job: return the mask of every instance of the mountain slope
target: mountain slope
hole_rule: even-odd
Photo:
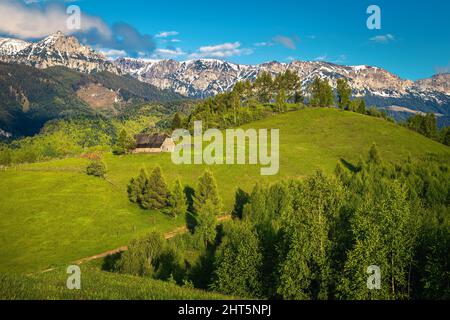
[[[82,115],[94,115],[93,110],[70,90],[48,74],[32,67],[0,63],[0,129],[15,135],[31,135],[39,131],[43,124],[49,120],[64,117],[70,117]]]
[[[107,72],[88,74],[81,73],[62,67],[52,67],[42,70],[23,65],[16,65],[0,63],[0,130],[15,136],[30,135],[37,133],[46,121],[53,119],[82,116],[93,116],[100,112],[105,115],[117,113],[122,109],[137,103],[152,102],[164,102],[184,98],[179,95],[169,91],[163,91],[128,76],[121,76]]]

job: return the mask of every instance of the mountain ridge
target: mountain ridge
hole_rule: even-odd
[[[195,98],[204,98],[231,90],[238,81],[253,80],[262,72],[268,72],[273,76],[289,70],[299,75],[304,91],[316,77],[328,79],[334,89],[338,79],[343,78],[347,80],[355,97],[364,98],[368,104],[372,104],[389,111],[391,106],[398,106],[420,112],[437,114],[441,125],[450,125],[450,76],[446,74],[441,74],[425,79],[414,81],[402,78],[382,68],[364,65],[354,66],[345,66],[327,62],[317,61],[300,61],[296,60],[289,63],[282,63],[275,61],[268,62],[257,65],[241,65],[225,61],[213,59],[203,59],[182,61],[170,60],[149,61],[126,58],[122,58],[113,61],[121,70],[144,82],[149,83],[161,89],[170,89],[180,94]],[[397,112],[394,107],[390,112],[397,119]]]
[[[286,63],[271,61],[256,65],[244,65],[216,59],[195,59],[186,61],[125,58],[110,60],[104,55],[81,43],[74,37],[58,32],[35,43],[16,39],[0,38],[0,61],[27,65],[42,69],[58,66],[62,66],[84,73],[96,73],[105,71],[118,75],[129,75],[141,81],[152,85],[161,90],[170,90],[187,97],[203,99],[232,89],[238,81],[253,80],[262,72],[267,71],[273,76],[289,70],[299,75],[305,90],[316,77],[327,79],[335,89],[338,78],[343,78],[347,80],[352,89],[354,96],[364,98],[367,104],[388,110],[398,119],[404,119],[399,114],[397,107],[420,112],[437,114],[440,126],[450,124],[450,74],[437,74],[432,77],[415,81],[404,79],[382,68],[367,65],[347,66],[321,61],[302,61],[296,60]]]
[[[0,38],[0,61],[8,63],[17,63],[35,67],[41,69],[56,66],[63,66],[80,72],[89,73],[102,71],[106,71],[117,74],[121,74],[120,70],[102,54],[87,46],[81,44],[76,37],[65,35],[59,31],[37,42],[29,42],[17,39],[9,38]]]

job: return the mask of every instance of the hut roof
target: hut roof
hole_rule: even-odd
[[[160,148],[163,144],[166,139],[171,138],[166,134],[140,134],[135,136],[136,142],[136,147],[139,148]]]

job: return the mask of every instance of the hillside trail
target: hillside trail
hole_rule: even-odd
[[[97,254],[93,256],[87,257],[72,262],[77,265],[81,265],[88,262],[95,260],[101,259],[111,255],[117,254],[128,250],[128,246],[122,246],[115,249],[109,250],[102,253]],[[184,226],[175,229],[169,232],[164,234],[164,238],[167,240],[174,238],[175,236],[183,234],[188,232],[188,227]],[[225,215],[217,218],[217,222],[223,222],[228,221],[232,219],[232,215]],[[57,268],[50,268],[37,273],[45,273],[50,272],[55,270]]]

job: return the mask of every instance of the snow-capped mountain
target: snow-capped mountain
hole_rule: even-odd
[[[125,58],[115,60],[116,65],[120,67],[122,71],[158,87],[166,89],[172,88],[179,93],[193,97],[202,97],[211,96],[231,89],[237,81],[248,80],[253,80],[263,71],[267,71],[274,76],[287,70],[297,73],[301,79],[304,87],[308,86],[316,77],[327,78],[334,87],[338,78],[347,78],[356,95],[363,95],[370,93],[384,97],[397,97],[405,94],[413,88],[421,90],[426,89],[450,94],[444,84],[436,85],[436,81],[432,81],[415,83],[409,80],[404,80],[393,74],[381,68],[366,66],[343,66],[325,62],[316,62],[294,61],[290,63],[280,63],[275,61],[258,65],[241,65],[219,60],[208,59],[192,60],[181,62],[170,60],[149,61]],[[450,79],[445,78],[448,83]]]
[[[11,57],[17,54],[17,53],[31,45],[31,43],[29,42],[17,39],[4,38],[0,38],[0,56],[11,56]]]
[[[165,60],[145,60],[126,58],[110,61],[102,54],[87,46],[82,45],[76,38],[57,32],[38,42],[33,43],[15,39],[0,38],[0,61],[24,64],[40,68],[47,68],[53,66],[63,66],[85,73],[107,71],[117,74],[128,74],[142,81],[153,85],[160,89],[168,89],[188,97],[203,98],[230,90],[238,81],[253,80],[263,71],[267,71],[274,76],[287,70],[293,71],[300,76],[304,89],[317,77],[328,79],[335,88],[338,78],[347,78],[355,96],[364,97],[367,103],[399,113],[399,110],[409,110],[421,112],[433,112],[438,115],[441,123],[450,124],[450,74],[443,74],[414,82],[399,77],[381,68],[363,65],[359,66],[346,66],[318,61],[293,61],[289,63],[282,63],[274,61],[257,65],[242,65],[214,59],[202,59],[185,61]]]
[[[81,72],[88,73],[99,71],[107,71],[118,74],[120,71],[114,64],[107,60],[104,55],[95,51],[89,47],[82,45],[75,37],[69,36],[65,36],[62,32],[57,32],[36,43],[27,42],[22,40],[2,38],[0,40],[0,61],[11,63],[19,63],[43,69],[54,66],[64,66]]]
[[[170,60],[149,61],[125,58],[114,61],[116,65],[124,72],[162,89],[171,89],[183,95],[196,98],[203,98],[231,90],[237,81],[254,80],[261,72],[266,71],[274,76],[287,70],[293,71],[298,74],[305,89],[317,77],[328,79],[334,88],[338,78],[346,78],[353,90],[353,94],[358,97],[365,97],[368,104],[373,104],[388,110],[392,106],[399,106],[416,111],[433,112],[439,115],[450,115],[450,74],[438,75],[432,78],[415,82],[403,79],[381,68],[363,65],[359,66],[343,66],[325,62],[309,61],[293,61],[289,63],[282,63],[274,61],[258,65],[241,65],[219,60],[209,59],[192,60],[181,62]],[[394,107],[391,112],[397,112]]]
[[[235,64],[224,61],[209,59],[191,60],[183,62],[179,62],[174,60],[157,60],[147,61],[125,58],[115,60],[116,65],[119,66],[124,73],[128,73],[142,81],[152,84],[161,89],[171,89],[183,95],[197,98],[201,98],[213,95],[230,90],[237,81],[256,78],[257,72],[256,68],[249,66]]]

